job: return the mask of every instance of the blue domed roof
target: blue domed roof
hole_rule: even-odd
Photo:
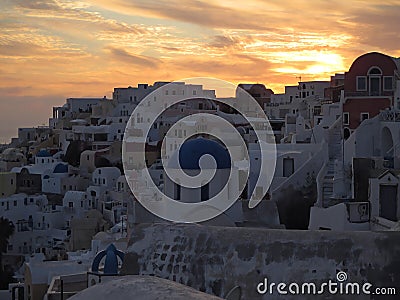
[[[54,169],[53,173],[68,173],[68,165],[60,163],[59,164],[58,163]]]
[[[206,154],[213,156],[217,163],[217,169],[226,169],[231,167],[231,162],[229,153],[227,149],[226,149],[217,142],[209,139],[201,138],[197,138],[195,139],[187,140],[181,145],[179,153],[179,163],[182,169],[191,169],[196,170],[200,169],[199,161],[202,156]]]
[[[99,266],[101,261],[105,256],[104,269],[104,274],[113,275],[119,274],[118,273],[118,256],[123,262],[124,257],[124,253],[116,249],[117,248],[113,245],[115,244],[110,244],[107,248],[107,249],[99,252],[95,257],[92,264],[92,272],[94,272],[98,273],[99,271]]]
[[[52,156],[47,150],[43,149],[39,151],[36,155],[36,157],[50,157]]]

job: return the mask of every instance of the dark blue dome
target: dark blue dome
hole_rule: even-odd
[[[213,156],[217,163],[217,169],[226,169],[231,167],[231,162],[229,152],[222,146],[217,142],[209,139],[201,138],[197,138],[195,139],[187,140],[181,145],[179,153],[179,162],[182,169],[191,169],[196,170],[200,169],[199,161],[202,156],[206,154]]]
[[[58,163],[54,169],[53,173],[68,173],[68,165],[60,163],[59,164]]]
[[[99,252],[95,257],[92,264],[92,272],[93,272],[99,273],[99,266],[101,261],[105,256],[104,269],[104,274],[113,275],[117,275],[118,273],[118,256],[123,262],[124,258],[124,253],[116,249],[116,247],[112,244],[110,244],[107,248],[107,249]]]
[[[46,150],[43,149],[39,151],[36,155],[36,157],[51,157],[52,155]]]

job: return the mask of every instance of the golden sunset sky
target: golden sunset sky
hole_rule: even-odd
[[[354,59],[365,52],[378,51],[396,57],[400,56],[400,1],[384,1],[374,0],[364,1],[320,0],[314,1],[272,0],[220,1],[190,0],[88,0],[84,1],[66,0],[0,0],[0,111],[1,117],[0,142],[8,142],[11,136],[16,136],[18,127],[47,124],[53,106],[64,105],[66,97],[110,97],[114,87],[134,86],[138,83],[152,83],[156,81],[169,81],[198,76],[211,76],[235,83],[244,82],[261,82],[278,93],[283,91],[283,86],[296,84],[300,75],[303,80],[328,80],[333,73],[347,71]]]

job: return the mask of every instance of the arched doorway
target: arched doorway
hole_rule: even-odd
[[[344,128],[344,134],[343,132],[344,136],[345,141],[346,140],[350,137],[351,133],[349,128],[345,127],[347,128]]]

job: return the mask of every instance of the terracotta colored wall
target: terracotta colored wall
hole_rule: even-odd
[[[391,103],[390,98],[354,98],[352,99],[347,99],[343,106],[343,112],[349,112],[349,121],[350,125],[348,126],[350,129],[354,129],[358,127],[360,123],[361,112],[369,112],[369,118],[375,117],[380,111],[390,107]]]
[[[383,72],[382,76],[394,76],[394,70],[397,69],[396,65],[391,57],[385,55],[380,53],[368,53],[361,56],[354,61],[348,72],[345,73],[345,82],[344,86],[345,92],[356,92],[356,76],[366,76],[369,69],[373,66],[378,66]]]

